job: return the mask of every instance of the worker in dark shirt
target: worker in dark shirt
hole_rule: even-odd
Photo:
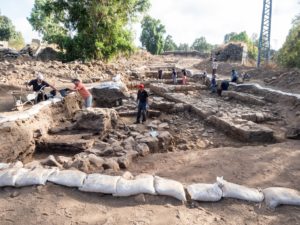
[[[148,94],[146,90],[144,89],[144,85],[142,84],[139,85],[139,90],[137,94],[138,110],[136,124],[139,124],[140,122],[140,118],[142,115],[142,122],[145,122],[146,120],[146,113],[148,105]]]
[[[45,87],[51,87],[55,92],[56,90],[57,89],[53,86],[47,83],[44,79],[43,75],[39,73],[36,79],[29,81],[31,82],[26,83],[27,87],[30,86],[32,86],[33,91],[38,92],[37,101],[38,102],[45,100],[47,100],[47,95],[45,95],[44,91]]]
[[[221,84],[217,91],[218,95],[221,96],[223,91],[227,91],[229,87],[229,81],[225,80],[224,79],[221,83]]]
[[[163,70],[161,69],[159,69],[158,74],[158,79],[162,79],[163,77]]]

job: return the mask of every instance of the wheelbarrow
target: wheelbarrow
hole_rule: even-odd
[[[36,101],[38,93],[36,92],[29,91],[23,90],[25,91],[22,90],[18,91],[12,91],[11,93],[14,99],[15,107],[14,109],[17,109],[19,111],[23,110],[23,106],[29,103],[32,105],[34,105]]]

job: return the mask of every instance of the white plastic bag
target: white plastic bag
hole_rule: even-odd
[[[91,192],[107,194],[116,194],[116,189],[117,183],[120,178],[119,176],[113,176],[97,174],[91,174],[89,175],[88,175],[84,183],[79,189],[81,191],[87,192]]]
[[[27,172],[28,172],[28,169],[20,168],[12,168],[8,169],[0,171],[0,187],[11,186],[15,186],[16,180],[17,180],[19,176],[21,176]]]
[[[117,184],[116,193],[114,196],[129,196],[141,194],[150,194],[155,195],[156,193],[154,187],[154,177],[151,175],[144,175],[140,176],[137,176],[136,179],[130,180],[126,179],[122,177],[118,180]]]
[[[299,191],[287,188],[275,187],[271,187],[273,188],[268,188],[263,190],[263,191],[265,198],[266,205],[271,208],[275,208],[279,205],[283,205],[281,204],[288,205],[293,205],[300,206],[300,193]]]
[[[212,184],[206,184],[201,183],[197,184],[193,184],[188,186],[187,189],[188,192],[191,197],[192,200],[201,201],[211,202],[215,202],[221,200],[222,196],[222,191],[220,187],[219,188],[218,183]]]
[[[163,178],[156,176],[155,175],[154,184],[155,190],[157,194],[162,195],[170,196],[182,201],[186,201],[186,198],[184,188],[182,184],[176,181]]]
[[[41,168],[36,168],[32,170],[29,170],[25,173],[18,177],[16,180],[15,186],[20,187],[24,186],[39,185],[45,185],[49,176],[59,170],[56,168],[49,169]]]
[[[257,189],[253,188],[250,188],[236,184],[228,182],[221,177],[217,177],[217,182],[219,186],[222,189],[223,195],[221,196],[226,197],[233,198],[243,200],[254,202],[261,202],[264,200],[264,196],[262,192]]]
[[[50,182],[61,185],[71,187],[81,187],[87,175],[84,173],[80,171],[74,170],[65,170],[61,171],[57,171],[50,175],[48,179]]]

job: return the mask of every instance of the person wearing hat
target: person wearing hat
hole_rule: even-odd
[[[140,123],[140,118],[142,115],[142,122],[145,122],[146,120],[146,114],[148,103],[148,93],[144,88],[144,84],[141,84],[137,87],[139,87],[139,92],[138,90],[137,96],[138,108],[137,119],[135,123],[138,124]]]
[[[91,93],[88,90],[82,83],[79,79],[73,79],[72,82],[75,86],[74,89],[68,89],[71,91],[78,91],[78,92],[84,100],[84,104],[86,108],[88,108],[92,107],[92,102],[93,98]]]
[[[36,78],[26,83],[26,85],[27,87],[32,86],[33,91],[38,92],[37,101],[38,102],[45,100],[47,100],[47,95],[45,95],[44,91],[45,87],[51,87],[54,91],[58,91],[57,90],[56,88],[45,81],[44,80],[44,76],[40,73],[39,72]]]

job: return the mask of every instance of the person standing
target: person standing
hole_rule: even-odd
[[[161,69],[159,69],[158,74],[158,79],[161,79],[159,80],[163,79],[163,70]]]
[[[212,76],[211,83],[211,93],[216,93],[217,88],[216,75],[217,74],[213,74]]]
[[[142,115],[142,123],[146,121],[146,113],[148,105],[148,93],[144,88],[144,84],[140,84],[139,87],[139,89],[137,95],[138,110],[136,122],[134,123],[139,124],[140,122],[140,118]]]
[[[182,79],[182,84],[185,85],[187,84],[187,73],[185,69],[183,69],[182,72],[183,76]]]
[[[78,91],[78,92],[84,100],[84,105],[87,109],[88,108],[92,107],[92,102],[93,98],[92,95],[82,83],[79,79],[73,79],[72,82],[75,86],[74,89],[70,89],[70,91]]]
[[[36,100],[37,103],[44,100],[47,100],[47,95],[45,95],[44,90],[47,87],[51,87],[54,91],[58,90],[56,88],[45,81],[44,80],[44,76],[40,73],[38,73],[37,77],[29,82],[26,82],[27,89],[30,86],[32,86],[33,91],[38,93]]]
[[[176,85],[177,83],[177,73],[174,67],[172,70],[172,74],[173,84]]]
[[[213,58],[212,61],[212,75],[216,75],[217,73],[218,63],[216,58]]]

